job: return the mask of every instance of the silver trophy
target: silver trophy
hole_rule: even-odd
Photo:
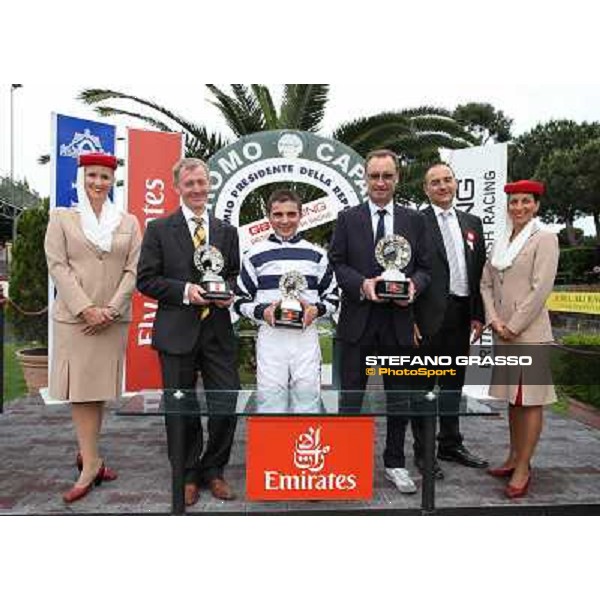
[[[227,300],[231,298],[232,293],[228,284],[219,274],[223,269],[224,265],[224,260],[220,251],[214,246],[196,248],[194,254],[194,265],[201,275],[200,284],[205,291],[203,297],[207,300]]]
[[[307,282],[305,276],[297,271],[290,271],[280,277],[279,284],[279,289],[282,296],[282,300],[275,310],[275,326],[293,328],[302,328],[304,312],[302,305],[299,300],[301,292],[307,287]]]
[[[384,270],[382,274],[383,280],[377,282],[376,287],[376,293],[381,299],[400,300],[407,300],[410,298],[409,287],[410,282],[402,271],[407,266],[410,261],[412,253],[410,243],[402,236],[396,234],[386,236],[377,243],[375,250],[375,256],[378,263],[382,266]]]

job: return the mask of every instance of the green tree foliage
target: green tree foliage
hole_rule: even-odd
[[[503,111],[495,109],[491,104],[472,102],[457,106],[453,113],[454,119],[465,128],[472,136],[476,138],[478,145],[483,145],[489,142],[504,142],[508,141],[512,138],[511,129],[513,123],[512,119],[505,115]]]
[[[594,215],[598,234],[600,223],[599,209],[597,199],[599,179],[597,162],[600,156],[600,122],[580,123],[569,120],[554,120],[538,126],[517,138],[509,150],[509,174],[511,180],[538,178],[546,183],[547,193],[540,210],[540,217],[547,222],[564,222],[566,226],[566,233],[571,245],[575,245],[576,238],[572,223],[578,217],[590,214]]]
[[[44,239],[48,221],[48,200],[46,199],[36,207],[23,211],[17,222],[17,233],[12,252],[12,259],[10,268],[9,294],[12,301],[25,311],[30,312],[42,311],[47,306],[48,274],[44,246]],[[7,316],[13,325],[15,334],[18,341],[37,342],[47,345],[47,314],[43,313],[39,316],[26,316],[9,304],[7,311]]]
[[[578,184],[582,191],[580,202],[581,210],[587,214],[593,215],[596,233],[596,240],[600,242],[600,137],[593,139],[579,147],[574,151],[576,160],[579,166]]]
[[[334,138],[351,147],[364,157],[372,150],[379,148],[388,148],[397,153],[403,166],[402,178],[396,194],[396,201],[405,204],[411,202],[419,205],[427,201],[422,185],[423,176],[428,166],[435,162],[440,161],[439,148],[459,149],[475,144],[477,140],[454,120],[450,112],[444,109],[428,106],[422,106],[416,108],[364,117],[339,126],[333,133]]]
[[[426,163],[439,160],[438,147],[461,148],[477,143],[477,139],[461,124],[457,123],[450,111],[442,108],[423,106],[400,111],[383,113],[341,124],[334,130],[332,137],[349,146],[363,156],[373,149],[385,147],[396,151],[406,167],[406,172],[397,196],[399,201],[424,201],[420,179]],[[220,111],[233,135],[239,137],[266,130],[293,129],[314,132],[320,132],[329,97],[329,86],[325,84],[284,84],[281,106],[276,106],[269,88],[262,84],[231,84],[228,90],[211,83],[206,85],[212,96],[211,101]],[[228,139],[208,132],[206,128],[148,100],[113,90],[87,89],[79,94],[79,99],[96,107],[96,111],[102,116],[123,115],[138,118],[163,131],[181,131],[185,134],[186,155],[199,157],[206,160],[228,143]],[[264,216],[264,202],[268,194],[266,189],[256,190],[244,203],[241,212],[241,223]],[[306,201],[314,199],[314,190],[307,187],[296,189]],[[126,110],[105,103],[112,100],[128,103],[138,110]]]
[[[22,182],[17,181],[13,181],[8,177],[4,178],[0,178],[0,241],[5,242],[12,239],[13,231],[13,221],[15,217],[24,208],[32,207],[38,205],[41,201],[40,197],[35,191],[31,190],[26,180]]]
[[[584,122],[579,124],[571,120],[553,120],[546,123],[538,125],[530,131],[516,138],[509,148],[509,175],[511,180],[531,179],[536,171],[542,159],[557,150],[571,150],[592,140],[600,138],[600,123],[590,123]]]
[[[585,182],[579,175],[579,167],[576,150],[555,150],[542,158],[532,176],[546,183],[546,193],[540,208],[540,214],[546,222],[554,222],[565,223],[567,236],[571,245],[575,245],[573,226],[574,220],[584,215],[582,202]]]

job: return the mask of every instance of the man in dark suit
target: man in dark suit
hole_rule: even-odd
[[[182,200],[182,207],[172,215],[150,222],[144,236],[138,268],[137,287],[141,292],[159,303],[154,325],[152,345],[159,352],[164,390],[187,390],[193,397],[199,369],[205,390],[236,390],[240,388],[237,368],[235,340],[228,309],[233,300],[208,301],[203,296],[205,290],[199,285],[200,274],[194,265],[193,256],[196,248],[216,247],[223,256],[224,266],[220,274],[233,287],[239,271],[239,243],[236,229],[208,214],[206,207],[209,189],[209,172],[206,164],[198,159],[186,158],[174,165],[174,184]],[[226,500],[234,499],[234,493],[223,477],[223,470],[229,459],[236,425],[234,414],[235,394],[207,394],[207,402],[220,405],[219,412],[227,414],[226,403],[231,402],[231,416],[210,416],[208,420],[208,441],[203,455],[203,435],[200,417],[167,414],[166,423],[169,457],[172,463],[176,444],[183,444],[185,457],[185,503],[189,506],[198,502],[200,484],[207,484],[215,498]]]
[[[432,166],[427,170],[424,180],[424,191],[432,204],[422,212],[425,216],[432,249],[432,282],[415,304],[415,313],[422,347],[433,354],[450,356],[469,355],[470,339],[477,340],[481,335],[484,318],[484,312],[480,289],[480,280],[486,257],[482,223],[478,217],[455,209],[453,205],[458,183],[449,165],[439,163]],[[471,467],[484,468],[489,463],[465,449],[459,425],[458,409],[465,377],[465,367],[458,366],[456,376],[438,377],[438,385],[442,393],[440,399],[440,411],[448,414],[440,416],[440,429],[438,437],[438,459],[452,461]],[[413,425],[415,463],[419,470],[423,470],[423,420],[414,420]],[[437,461],[434,465],[434,476],[439,479],[443,479],[443,473]],[[428,379],[424,386],[432,390],[435,380]]]
[[[367,379],[364,358],[366,348],[387,355],[399,355],[401,346],[412,346],[414,323],[412,301],[425,290],[430,280],[430,260],[424,217],[416,211],[393,204],[393,195],[400,176],[399,160],[390,150],[379,150],[368,154],[365,164],[369,201],[339,213],[329,253],[330,262],[334,268],[338,283],[343,292],[340,317],[337,329],[337,337],[341,344],[341,385],[343,390],[365,390]],[[376,284],[381,278],[382,269],[375,257],[375,246],[381,238],[394,234],[404,237],[411,247],[411,260],[403,270],[410,281],[410,301],[384,301],[376,294]],[[388,416],[386,446],[384,454],[385,476],[403,493],[415,493],[416,487],[405,467],[404,446],[405,431],[408,419],[402,416]],[[343,411],[359,411],[362,404],[362,394],[342,394]],[[384,383],[389,402],[391,392],[401,386],[399,378],[384,375]]]

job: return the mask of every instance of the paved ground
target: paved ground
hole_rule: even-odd
[[[154,514],[170,512],[170,473],[166,457],[164,427],[160,417],[124,417],[108,412],[102,443],[103,454],[120,475],[118,481],[99,486],[85,499],[71,506],[64,506],[61,495],[77,477],[74,462],[76,450],[68,406],[44,406],[38,395],[11,402],[0,417],[0,514]],[[534,466],[534,478],[529,497],[511,502],[502,496],[502,483],[480,471],[442,462],[447,478],[436,486],[437,508],[447,512],[486,508],[498,513],[510,508],[516,512],[560,512],[566,509],[591,514],[600,513],[600,431],[548,411],[546,425]],[[371,502],[322,502],[250,503],[243,499],[245,483],[245,421],[240,419],[228,478],[240,493],[241,500],[229,503],[214,500],[206,490],[190,513],[284,513],[290,511],[402,511],[417,513],[420,508],[420,495],[402,496],[382,476],[383,419],[378,419],[374,497]],[[505,414],[494,417],[467,417],[462,419],[462,426],[469,448],[497,464],[503,457],[507,434]],[[407,457],[412,455],[410,433],[407,440]]]

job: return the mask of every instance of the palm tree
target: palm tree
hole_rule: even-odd
[[[402,179],[396,194],[397,201],[404,203],[412,202],[419,205],[426,201],[422,186],[423,178],[428,165],[440,160],[439,147],[454,149],[463,148],[476,143],[476,139],[468,132],[465,126],[458,123],[453,117],[451,112],[442,108],[427,106],[422,106],[395,112],[386,112],[368,117],[364,117],[341,125],[334,131],[332,137],[349,146],[363,156],[375,148],[388,148],[397,153],[404,166]]]
[[[403,184],[398,194],[398,200],[420,203],[424,200],[420,183],[425,164],[439,159],[438,147],[455,149],[470,146],[477,142],[464,125],[459,124],[448,110],[430,105],[393,112],[386,112],[340,124],[331,137],[349,146],[364,157],[372,149],[384,147],[394,150],[401,158],[406,168]],[[281,104],[276,108],[270,89],[262,84],[231,84],[228,92],[213,84],[206,84],[212,96],[211,103],[220,111],[235,138],[262,131],[284,129],[295,129],[316,133],[320,130],[329,97],[329,86],[325,84],[285,84]],[[205,126],[191,121],[152,101],[119,91],[103,89],[86,89],[77,97],[88,105],[96,105],[96,112],[103,116],[121,115],[136,118],[162,131],[180,131],[184,134],[186,154],[206,160],[229,143],[227,138],[207,130]],[[112,100],[127,101],[143,111],[128,110],[105,103]],[[312,194],[308,189],[304,195],[309,200]]]
[[[219,110],[236,138],[261,131],[281,129],[295,129],[316,132],[323,118],[328,97],[328,86],[323,84],[289,84],[285,86],[283,98],[279,112],[275,107],[270,91],[266,86],[259,84],[246,85],[238,84],[231,84],[232,93],[228,94],[213,84],[206,85],[215,98],[212,102]],[[207,160],[229,142],[219,134],[211,133],[202,125],[189,120],[160,105],[142,98],[113,90],[95,89],[86,89],[77,98],[88,104],[98,105],[95,110],[102,116],[120,115],[139,119],[162,131],[181,131],[185,136],[186,154]],[[135,104],[159,114],[160,118],[140,112],[135,112],[99,103],[114,99],[131,101]]]
[[[329,86],[325,84],[285,84],[281,106],[277,110],[269,88],[261,84],[231,84],[231,92],[227,92],[213,84],[206,84],[214,99],[210,102],[218,108],[236,138],[261,131],[281,129],[296,129],[318,133],[324,116],[329,94]],[[459,148],[471,145],[476,141],[463,127],[454,120],[450,111],[440,108],[425,106],[396,112],[389,112],[362,118],[340,125],[333,133],[334,138],[348,145],[362,155],[377,147],[390,147],[408,162],[427,148],[440,147]],[[114,90],[98,89],[86,89],[77,97],[87,104],[96,105],[96,111],[103,116],[120,115],[137,118],[163,131],[183,131],[186,141],[186,153],[206,159],[227,144],[227,140],[218,134],[208,132],[204,126],[189,120],[149,100]],[[104,104],[107,100],[125,100],[158,114],[160,118],[140,112],[135,112]]]

